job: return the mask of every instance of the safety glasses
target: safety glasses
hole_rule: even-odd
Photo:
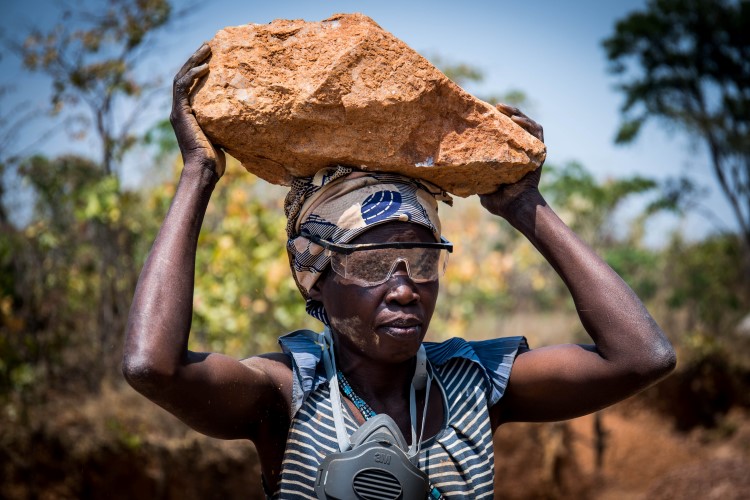
[[[384,283],[390,278],[400,262],[404,262],[409,278],[418,284],[437,280],[445,273],[449,255],[453,250],[453,244],[441,236],[441,242],[398,242],[355,244],[339,244],[324,240],[315,235],[303,234],[305,238],[323,247],[331,260],[331,266],[334,272],[344,278],[362,286],[374,286]]]

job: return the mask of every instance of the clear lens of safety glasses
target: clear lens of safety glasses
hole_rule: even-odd
[[[399,262],[404,262],[409,276],[415,282],[420,283],[438,280],[445,273],[449,252],[444,248],[377,248],[357,251],[347,254],[328,251],[331,258],[332,269],[341,276],[362,286],[373,286],[383,283],[389,279],[398,266]]]

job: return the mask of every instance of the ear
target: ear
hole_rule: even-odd
[[[323,293],[322,289],[324,282],[326,278],[326,274],[325,273],[320,277],[309,291],[308,294],[310,298],[314,300],[323,303]]]

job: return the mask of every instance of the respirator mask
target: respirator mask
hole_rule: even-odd
[[[424,346],[420,347],[417,357],[416,367],[410,390],[411,446],[408,446],[404,437],[394,420],[386,414],[378,414],[368,420],[349,437],[345,428],[330,331],[327,327],[321,336],[323,341],[323,359],[330,385],[330,394],[333,410],[335,428],[340,451],[327,456],[319,466],[314,489],[320,500],[333,499],[345,500],[354,499],[379,500],[400,499],[426,499],[430,493],[430,486],[427,474],[418,468],[418,459],[426,415],[432,376],[428,366]],[[416,390],[426,389],[420,436],[416,432]]]

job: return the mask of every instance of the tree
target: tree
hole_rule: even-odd
[[[104,7],[94,6],[88,10],[64,10],[62,17],[64,21],[47,31],[37,28],[33,28],[22,43],[10,43],[12,49],[21,56],[24,66],[31,71],[43,73],[51,79],[53,87],[52,104],[53,113],[59,113],[66,107],[86,110],[87,114],[78,113],[74,118],[86,129],[91,124],[100,142],[101,153],[100,164],[106,175],[118,174],[123,155],[134,145],[133,127],[143,108],[143,99],[158,85],[154,77],[142,78],[137,75],[137,66],[150,46],[152,37],[175,16],[168,0],[108,0]]]
[[[631,177],[598,180],[578,162],[570,162],[561,166],[546,166],[541,185],[542,192],[570,227],[585,241],[594,247],[610,266],[621,275],[644,301],[652,299],[658,287],[656,275],[659,264],[658,252],[648,249],[644,244],[644,226],[652,216],[662,212],[679,210],[669,197],[668,189],[652,179],[636,175]],[[646,203],[643,210],[631,220],[625,221],[618,211],[624,204],[636,197]],[[568,296],[567,290],[561,290],[562,295]]]
[[[5,41],[8,46],[20,56],[25,69],[46,75],[52,82],[51,109],[58,120],[72,120],[83,136],[91,131],[98,141],[99,154],[93,161],[83,158],[33,159],[15,162],[20,176],[30,180],[30,187],[37,199],[38,225],[46,236],[60,236],[61,248],[76,244],[76,238],[90,250],[86,277],[88,306],[97,318],[85,333],[101,362],[90,370],[92,379],[100,380],[103,373],[116,373],[119,346],[137,275],[133,249],[136,244],[132,213],[137,195],[122,191],[120,180],[124,155],[138,142],[135,130],[147,101],[159,87],[159,75],[142,76],[138,70],[147,52],[155,47],[154,37],[182,14],[175,13],[168,0],[108,0],[101,5],[94,3],[75,3],[62,12],[62,21],[49,29],[34,27],[22,41]],[[76,209],[63,217],[65,199],[51,203],[57,189],[62,197],[76,198]],[[86,189],[72,189],[69,184],[75,180]],[[81,253],[72,251],[66,253],[74,262]],[[46,259],[53,268],[64,261]],[[46,213],[39,213],[40,203],[50,207]],[[72,301],[75,294],[69,293],[67,299]],[[85,183],[79,176],[89,177]]]
[[[612,73],[621,77],[619,88],[624,94],[623,119],[615,141],[619,143],[633,142],[647,119],[659,119],[676,126],[704,143],[708,150],[713,171],[738,223],[746,257],[750,262],[750,63],[750,2],[743,0],[650,0],[645,10],[634,12],[617,22],[614,34],[603,42]]]
[[[13,210],[9,207],[8,192],[12,193],[18,186],[11,186],[10,177],[17,173],[18,165],[29,153],[33,148],[47,139],[51,135],[50,131],[37,132],[37,137],[32,142],[27,143],[21,140],[22,131],[33,125],[38,117],[38,106],[31,105],[28,101],[12,104],[8,103],[8,97],[14,89],[11,85],[0,85],[0,231],[10,231],[10,214]]]

